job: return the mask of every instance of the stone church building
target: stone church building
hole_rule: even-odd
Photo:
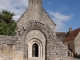
[[[6,36],[0,35],[0,60],[68,60],[68,50],[60,40],[58,39],[57,38],[56,34],[54,28],[55,30],[56,25],[47,13],[42,6],[42,0],[29,0],[28,3],[28,7],[27,9],[22,15],[17,22],[18,30],[16,32],[18,33],[14,36]]]

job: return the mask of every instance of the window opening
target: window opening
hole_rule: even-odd
[[[34,43],[32,46],[32,57],[38,57],[38,44]]]

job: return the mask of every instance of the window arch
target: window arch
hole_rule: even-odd
[[[26,35],[26,43],[27,43],[27,47],[28,49],[27,49],[27,54],[26,55],[27,55],[27,57],[29,60],[30,58],[43,58],[45,60],[45,53],[46,53],[45,50],[46,47],[45,47],[46,45],[45,45],[46,43],[45,42],[46,42],[46,39],[43,33],[40,31],[39,30],[32,30],[32,31],[28,32],[28,34]],[[34,55],[34,56],[38,56],[38,57],[33,57],[33,55],[32,54],[33,52],[32,52],[32,46],[35,45],[37,46],[38,45],[38,55]],[[35,33],[35,34],[34,34]],[[39,36],[40,35],[40,36]],[[35,43],[36,43],[36,44]],[[37,44],[37,45],[36,44]],[[37,49],[37,48],[36,48]]]
[[[38,50],[38,44],[34,43],[32,46],[32,57],[38,57],[38,52],[39,48]]]
[[[29,42],[28,47],[28,58],[33,57],[40,57],[40,59],[43,55],[43,51],[42,49],[43,45],[42,42],[37,39],[33,39]]]

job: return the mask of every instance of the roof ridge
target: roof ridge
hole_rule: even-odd
[[[67,41],[74,40],[80,31],[80,28],[78,28],[72,31],[71,32],[68,36],[65,37],[65,41]]]
[[[78,29],[72,30],[73,31],[80,30],[80,28],[76,28]]]

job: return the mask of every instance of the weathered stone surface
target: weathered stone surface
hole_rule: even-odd
[[[33,3],[32,0],[29,0],[29,6],[27,10],[25,12],[20,18],[17,23],[18,27],[18,30],[15,32],[17,32],[16,36],[0,36],[0,56],[2,60],[62,60],[60,59],[64,60],[68,60],[66,59],[68,56],[68,54],[67,49],[60,40],[57,39],[56,35],[54,30],[56,25],[55,24],[45,11],[42,6],[41,0],[33,0]],[[33,55],[32,50],[34,50],[33,48],[33,44],[35,44],[35,42],[38,46],[38,51],[39,52],[35,53],[39,55],[36,57],[31,56]]]

